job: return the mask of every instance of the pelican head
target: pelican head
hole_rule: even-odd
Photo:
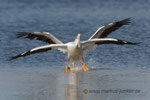
[[[78,34],[76,39],[75,40],[76,44],[77,42],[77,47],[80,48],[80,36],[82,35]]]

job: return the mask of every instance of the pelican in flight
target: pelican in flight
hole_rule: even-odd
[[[86,52],[92,50],[93,46],[97,45],[106,44],[110,44],[125,45],[123,44],[134,45],[138,43],[136,43],[131,42],[122,40],[111,38],[104,38],[106,37],[112,32],[116,30],[122,26],[124,25],[128,25],[130,23],[130,19],[128,18],[126,19],[112,23],[109,24],[101,27],[87,40],[83,41],[80,41],[81,34],[78,34],[76,39],[72,42],[65,43],[65,44],[59,40],[51,34],[48,32],[20,32],[17,34],[17,38],[23,37],[26,38],[31,39],[29,40],[35,39],[49,43],[48,44],[48,45],[37,47],[30,50],[22,53],[15,56],[13,56],[9,59],[12,60],[21,57],[27,56],[28,55],[37,53],[42,52],[49,51],[47,50],[52,50],[56,49],[59,50],[64,53],[67,53],[67,65],[64,71],[64,73],[69,73],[70,71],[69,62],[71,61],[73,65],[74,68],[75,66],[74,62],[79,61],[82,63],[82,69],[87,72],[88,68],[84,61],[84,55],[83,57],[84,52]]]

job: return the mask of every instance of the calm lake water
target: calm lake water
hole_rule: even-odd
[[[150,5],[150,1],[148,0],[102,0],[37,0],[0,0],[0,48],[0,96],[0,100],[68,100],[109,100],[147,100],[150,94],[149,90],[150,78],[149,80],[150,50]],[[121,28],[108,36],[109,37],[135,42],[141,42],[141,44],[133,46],[129,45],[102,45],[92,52],[88,53],[85,58],[87,64],[90,69],[87,73],[79,72],[71,73],[67,75],[63,73],[66,63],[65,55],[56,50],[32,55],[11,61],[6,61],[9,57],[33,48],[39,46],[45,45],[47,44],[36,40],[20,39],[16,38],[17,32],[49,32],[51,33],[65,43],[74,40],[79,32],[81,35],[81,39],[84,40],[88,39],[99,27],[126,18],[131,18],[131,25],[121,27]]]

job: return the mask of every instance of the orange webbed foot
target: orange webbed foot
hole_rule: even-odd
[[[82,65],[82,69],[85,71],[88,71],[88,68],[84,62]]]
[[[64,73],[69,73],[70,71],[70,67],[66,66],[65,71],[64,69]]]

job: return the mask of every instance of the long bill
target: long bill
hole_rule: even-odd
[[[80,48],[80,35],[79,33],[77,37],[78,43],[78,48]]]

